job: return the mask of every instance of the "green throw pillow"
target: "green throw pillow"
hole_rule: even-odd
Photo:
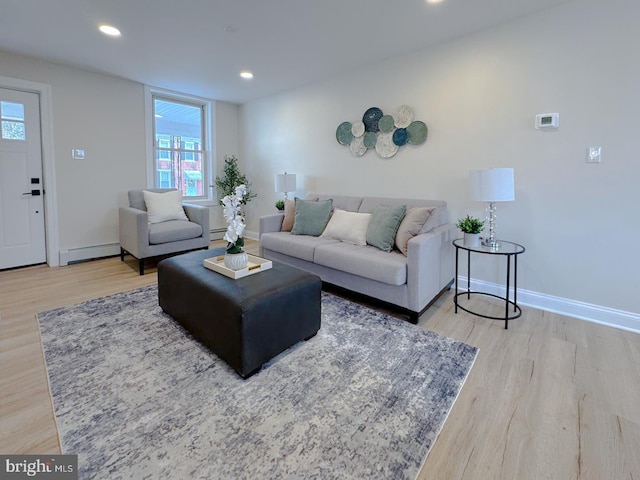
[[[296,198],[295,203],[295,209],[294,224],[290,234],[297,235],[301,235],[320,236],[323,232],[330,218],[332,209],[332,199],[321,201],[313,201],[303,200]]]
[[[380,206],[375,210],[368,226],[366,238],[368,244],[387,252],[390,252],[395,242],[395,237],[399,226],[406,212],[406,206],[402,205],[397,207]]]

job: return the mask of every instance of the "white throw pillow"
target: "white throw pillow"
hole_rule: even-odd
[[[372,214],[368,213],[359,213],[336,209],[323,232],[322,237],[336,239],[349,243],[359,245],[366,245],[366,233]]]
[[[143,195],[147,210],[148,216],[148,224],[159,223],[171,220],[184,220],[189,221],[182,206],[182,192],[178,190],[166,192],[162,193],[143,191]]]

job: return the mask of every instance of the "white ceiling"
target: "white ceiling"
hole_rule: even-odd
[[[423,0],[46,0],[0,0],[0,48],[61,63],[115,75],[150,85],[235,103],[241,103],[307,84],[342,72],[487,28],[564,3],[570,0],[446,0],[434,6]],[[121,29],[122,37],[115,39],[104,36],[96,30],[99,23],[110,23]],[[240,79],[239,72],[244,69],[251,70],[256,76],[251,80]]]

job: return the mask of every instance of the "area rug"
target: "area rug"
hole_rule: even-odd
[[[131,479],[153,478],[184,479],[414,479],[438,434],[475,360],[477,349],[328,293],[322,293],[322,328],[315,337],[282,353],[245,381],[214,354],[203,347],[158,307],[157,286],[152,286],[38,314],[53,403],[63,453],[78,455],[80,478]]]

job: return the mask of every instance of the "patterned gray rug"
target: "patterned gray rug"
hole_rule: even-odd
[[[475,360],[477,349],[329,294],[322,293],[322,328],[314,338],[290,348],[247,380],[243,380],[222,361],[200,345],[158,307],[156,285],[38,314],[55,414],[64,453],[79,454],[80,478],[131,479],[154,478],[177,479],[415,479]]]

